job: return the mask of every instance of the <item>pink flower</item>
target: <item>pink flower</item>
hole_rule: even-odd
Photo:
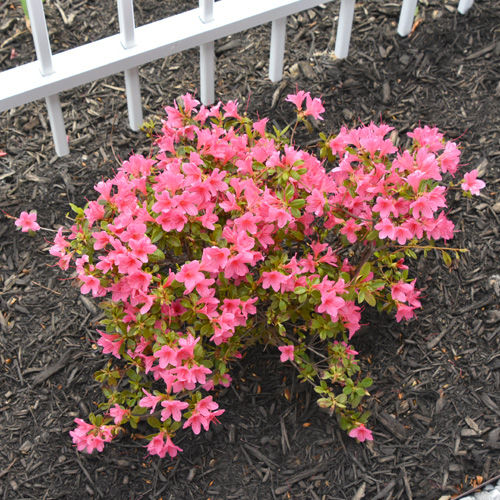
[[[181,452],[184,450],[174,444],[171,439],[167,434],[166,438],[166,442],[163,451],[169,454],[171,458],[173,458],[178,454],[176,453]]]
[[[238,101],[228,101],[223,107],[224,113],[225,111],[224,118],[226,119],[231,117],[237,119],[241,119],[241,116],[237,113]]]
[[[130,239],[129,244],[132,250],[134,257],[144,263],[148,263],[148,255],[154,253],[158,248],[152,243],[148,236],[143,236],[139,239]]]
[[[393,237],[390,239],[395,240],[397,240],[400,245],[405,245],[406,241],[412,238],[412,235],[408,228],[407,228],[403,226],[395,226],[394,229]]]
[[[92,226],[97,220],[101,220],[104,216],[105,212],[105,208],[96,201],[92,201],[88,203],[88,208],[84,210],[85,215],[89,222],[89,225]]]
[[[318,98],[311,99],[310,95],[308,93],[306,96],[306,110],[304,116],[312,115],[314,119],[322,120],[324,119],[320,116],[325,110],[320,99]]]
[[[117,404],[116,403],[114,407],[110,408],[109,413],[109,414],[113,419],[114,417],[114,422],[116,425],[120,425],[126,417],[129,413],[130,415],[130,410],[129,410],[122,408]]]
[[[294,360],[294,346],[292,345],[286,345],[284,346],[279,346],[278,349],[279,349],[281,353],[280,360],[281,362],[285,362],[289,360],[292,361]]]
[[[201,415],[205,416],[209,416],[212,410],[216,410],[218,407],[218,403],[214,402],[212,396],[208,396],[198,402],[196,406],[196,411],[200,413]]]
[[[118,334],[108,334],[104,332],[97,329],[97,331],[101,336],[97,343],[97,344],[103,348],[103,354],[111,354],[117,358],[117,359],[121,359],[121,355],[119,353],[121,347],[125,339]]]
[[[91,275],[79,274],[78,279],[83,282],[81,289],[81,294],[87,294],[92,290],[93,296],[97,296],[101,287],[99,279]]]
[[[152,439],[147,446],[148,451],[152,455],[157,455],[161,457],[162,457],[166,454],[163,452],[165,445],[162,432],[160,432],[160,433],[153,437]]]
[[[70,243],[66,240],[62,234],[62,226],[58,231],[55,238],[54,239],[54,243],[52,247],[50,249],[49,253],[54,256],[62,256],[64,253],[65,248],[70,247]]]
[[[392,285],[391,295],[393,299],[402,302],[407,302],[407,295],[412,293],[414,289],[413,284],[402,282],[404,281],[400,281]]]
[[[207,416],[201,414],[193,410],[192,416],[184,423],[183,428],[185,429],[191,427],[194,434],[198,435],[201,430],[202,425],[207,432],[209,430],[210,420]]]
[[[310,94],[303,91],[298,91],[296,95],[292,94],[287,96],[286,101],[291,102],[296,105],[297,109],[300,110],[302,109],[302,105],[303,101],[308,95],[310,99]]]
[[[455,142],[446,143],[444,151],[438,158],[441,164],[441,168],[443,172],[450,172],[453,176],[456,171],[459,163],[460,155],[460,151]]]
[[[326,202],[323,192],[319,191],[318,189],[314,188],[312,192],[306,199],[306,206],[305,210],[309,213],[313,213],[317,216],[322,216],[324,212],[323,208]]]
[[[361,226],[357,225],[354,221],[353,219],[348,219],[344,226],[341,230],[340,233],[346,235],[348,241],[353,244],[357,241],[357,237],[355,233],[357,230],[361,229]]]
[[[218,272],[226,266],[230,252],[229,248],[219,248],[214,246],[214,247],[205,248],[203,252],[201,270],[212,272]]]
[[[415,315],[414,311],[415,307],[406,305],[407,304],[399,303],[397,305],[396,320],[398,323],[403,319],[408,320],[414,317]]]
[[[161,413],[161,420],[163,421],[167,420],[172,415],[172,419],[176,421],[180,421],[182,417],[181,410],[185,409],[190,405],[186,402],[183,402],[175,400],[165,400],[160,403],[165,408]]]
[[[163,369],[170,365],[177,368],[178,362],[177,355],[177,351],[167,345],[163,345],[160,350],[156,351],[153,355],[154,357],[159,359],[159,366]]]
[[[485,187],[484,181],[477,179],[478,171],[475,169],[470,172],[464,175],[464,182],[460,185],[464,191],[470,191],[474,195],[480,195],[480,190]]]
[[[364,424],[360,424],[359,426],[353,429],[349,432],[349,436],[353,438],[356,438],[358,441],[363,442],[366,440],[371,441],[373,441],[373,438],[371,430],[367,429]]]
[[[180,272],[176,274],[175,280],[180,283],[184,283],[186,289],[185,294],[189,293],[193,290],[195,286],[205,280],[205,276],[200,270],[200,262],[195,260],[190,262],[186,264],[182,267]]]
[[[248,268],[245,264],[249,263],[253,260],[253,256],[248,252],[244,252],[236,255],[228,260],[225,270],[224,275],[226,279],[236,278],[239,276],[245,276],[248,272]]]
[[[394,235],[394,227],[392,223],[388,218],[383,218],[376,226],[375,224],[375,229],[379,231],[379,238],[383,239],[386,238],[393,239]]]
[[[34,231],[38,231],[40,228],[39,224],[36,222],[37,218],[36,212],[32,212],[28,214],[27,212],[23,211],[15,222],[16,227],[21,227],[22,232]]]
[[[259,133],[262,137],[265,137],[265,131],[266,123],[270,120],[267,118],[265,118],[253,123],[253,129]]]
[[[154,412],[157,405],[162,399],[162,396],[154,396],[147,391],[148,390],[143,389],[144,394],[146,394],[146,397],[143,397],[139,402],[139,406],[145,408],[151,408],[150,414]]]
[[[379,212],[382,219],[388,218],[390,215],[390,213],[395,211],[393,201],[392,199],[379,196],[376,200],[377,202],[373,207],[373,212]]]
[[[336,295],[335,292],[329,292],[321,295],[322,302],[319,306],[317,312],[320,313],[327,312],[331,317],[332,321],[336,322],[338,319],[338,311],[345,303],[344,299]]]
[[[183,451],[179,446],[174,445],[169,435],[162,431],[160,433],[153,437],[149,444],[147,446],[148,451],[152,455],[157,455],[162,458],[168,453],[173,459],[179,451]],[[164,437],[166,439],[164,442]]]
[[[272,287],[275,292],[277,292],[280,290],[281,284],[287,280],[287,276],[284,275],[277,271],[270,272],[263,272],[262,277],[263,281],[262,282],[262,288],[267,289]]]

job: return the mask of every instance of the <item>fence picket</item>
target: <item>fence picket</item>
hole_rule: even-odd
[[[460,0],[458,8],[459,13],[464,14],[471,8],[474,2],[474,0]]]
[[[52,54],[45,17],[43,9],[42,0],[27,0],[27,6],[31,24],[33,38],[38,61],[40,65],[40,73],[44,78],[54,73]],[[54,94],[46,97],[46,104],[56,152],[58,156],[64,156],[68,154],[69,150],[60,100],[58,94]]]
[[[55,148],[57,155],[61,157],[69,154],[69,148],[63,115],[59,97],[60,95],[57,94],[46,97],[45,99]]]
[[[28,0],[27,2],[28,12],[30,17],[31,27],[37,58],[40,64],[41,75],[46,76],[54,73],[52,58],[52,54],[45,17],[43,9],[42,0]]]
[[[200,45],[200,94],[201,102],[205,105],[213,104],[215,100],[214,79],[215,81],[215,44],[213,41]]]
[[[418,0],[403,0],[397,31],[400,36],[407,36],[411,32],[413,25],[413,21],[417,5]]]
[[[284,54],[286,35],[286,28],[287,18],[286,17],[272,21],[270,53],[269,70],[269,77],[272,82],[276,82],[282,79],[283,74]]]
[[[200,94],[201,102],[205,105],[213,104],[215,100],[215,90],[214,86],[215,76],[215,45],[214,40],[200,45]],[[214,19],[214,0],[199,0],[200,19],[204,24],[212,22]]]
[[[201,19],[203,23],[209,22],[213,20],[214,18],[214,0],[199,0],[200,15],[200,19]]]
[[[138,130],[143,122],[142,103],[141,99],[139,73],[138,68],[136,67],[124,70],[127,104],[129,119],[129,125],[132,130]],[[117,0],[117,6],[119,21],[121,46],[127,50],[136,46],[135,33],[135,25],[133,5],[133,0]]]
[[[345,58],[348,56],[351,33],[354,15],[355,4],[355,0],[341,0],[341,4],[340,8],[335,49],[335,55],[340,59]]]

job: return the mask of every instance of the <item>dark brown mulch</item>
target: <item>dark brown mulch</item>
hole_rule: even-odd
[[[275,352],[254,350],[234,369],[235,385],[218,396],[225,413],[218,427],[199,436],[179,434],[183,452],[177,460],[146,458],[143,439],[127,436],[98,455],[76,453],[68,434],[74,417],[85,417],[102,400],[92,375],[103,363],[95,342],[99,311],[54,265],[42,240],[14,231],[13,224],[2,215],[0,230],[0,431],[0,498],[11,500],[24,499],[296,499],[436,499],[443,495],[454,495],[500,473],[500,310],[499,219],[500,103],[500,4],[495,0],[478,0],[466,17],[456,13],[457,0],[421,0],[413,34],[404,40],[395,33],[400,4],[371,0],[357,2],[349,59],[340,61],[332,55],[339,1],[290,18],[284,81],[274,84],[266,78],[270,26],[265,26],[217,42],[217,98],[239,100],[253,115],[270,116],[280,128],[293,119],[292,108],[282,100],[298,87],[323,96],[328,112],[320,131],[382,119],[397,129],[403,142],[405,132],[419,123],[435,125],[462,142],[464,169],[479,168],[488,185],[481,196],[467,201],[450,190],[451,215],[459,230],[452,244],[470,250],[450,272],[434,254],[413,264],[414,273],[426,296],[418,320],[405,324],[371,315],[371,326],[355,340],[365,371],[375,380],[369,404],[375,440],[372,445],[357,444],[340,431],[335,419],[319,411],[314,394],[300,386]],[[93,185],[131,152],[148,153],[145,135],[128,130],[122,76],[116,76],[74,89],[61,95],[72,153],[66,158],[56,158],[42,101],[0,114],[0,149],[8,154],[0,159],[0,208],[13,216],[35,207],[44,228],[55,228],[64,223],[69,201],[79,204],[93,197]],[[118,29],[114,2],[46,0],[45,5],[54,52],[112,34]],[[145,114],[161,118],[162,108],[179,95],[197,89],[198,53],[193,50],[141,67]],[[35,58],[19,5],[6,1],[0,10],[0,71]],[[137,24],[143,24],[197,5],[197,1],[136,2]]]

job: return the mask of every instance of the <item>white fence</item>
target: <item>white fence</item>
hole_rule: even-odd
[[[214,41],[241,31],[272,22],[269,70],[269,76],[272,81],[278,81],[282,78],[286,32],[286,16],[326,3],[332,0],[201,0],[198,8],[136,28],[134,20],[133,0],[117,0],[120,33],[52,56],[43,8],[42,0],[27,0],[28,7],[37,57],[36,61],[0,73],[0,112],[40,99],[45,97],[56,151],[60,157],[69,153],[63,116],[59,98],[60,92],[115,74],[124,72],[130,127],[135,130],[143,123],[138,66],[145,64],[191,48],[200,47],[200,94],[203,104],[214,102],[214,84],[215,66]],[[337,58],[345,58],[348,54],[355,4],[355,0],[341,0],[335,50]],[[402,37],[410,33],[418,0],[403,0],[398,32]],[[460,0],[459,11],[464,14],[473,4],[473,0]]]

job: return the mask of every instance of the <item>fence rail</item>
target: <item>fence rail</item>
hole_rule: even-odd
[[[130,127],[136,131],[143,122],[138,68],[142,65],[196,47],[200,47],[200,94],[203,104],[214,102],[215,51],[213,46],[216,40],[272,21],[269,72],[271,81],[278,81],[282,78],[286,32],[286,17],[331,1],[327,0],[221,0],[199,0],[199,8],[195,9],[136,28],[134,20],[133,0],[117,0],[120,33],[52,56],[42,0],[27,0],[28,7],[37,57],[37,61],[20,66],[0,73],[0,112],[40,99],[45,98],[56,151],[60,157],[69,153],[63,116],[60,103],[59,93],[108,76],[124,72]],[[341,0],[335,50],[337,58],[345,58],[348,54],[355,4],[355,0]],[[404,37],[411,31],[417,0],[403,0],[398,32]],[[471,7],[473,0],[460,0],[459,9],[463,14]]]

